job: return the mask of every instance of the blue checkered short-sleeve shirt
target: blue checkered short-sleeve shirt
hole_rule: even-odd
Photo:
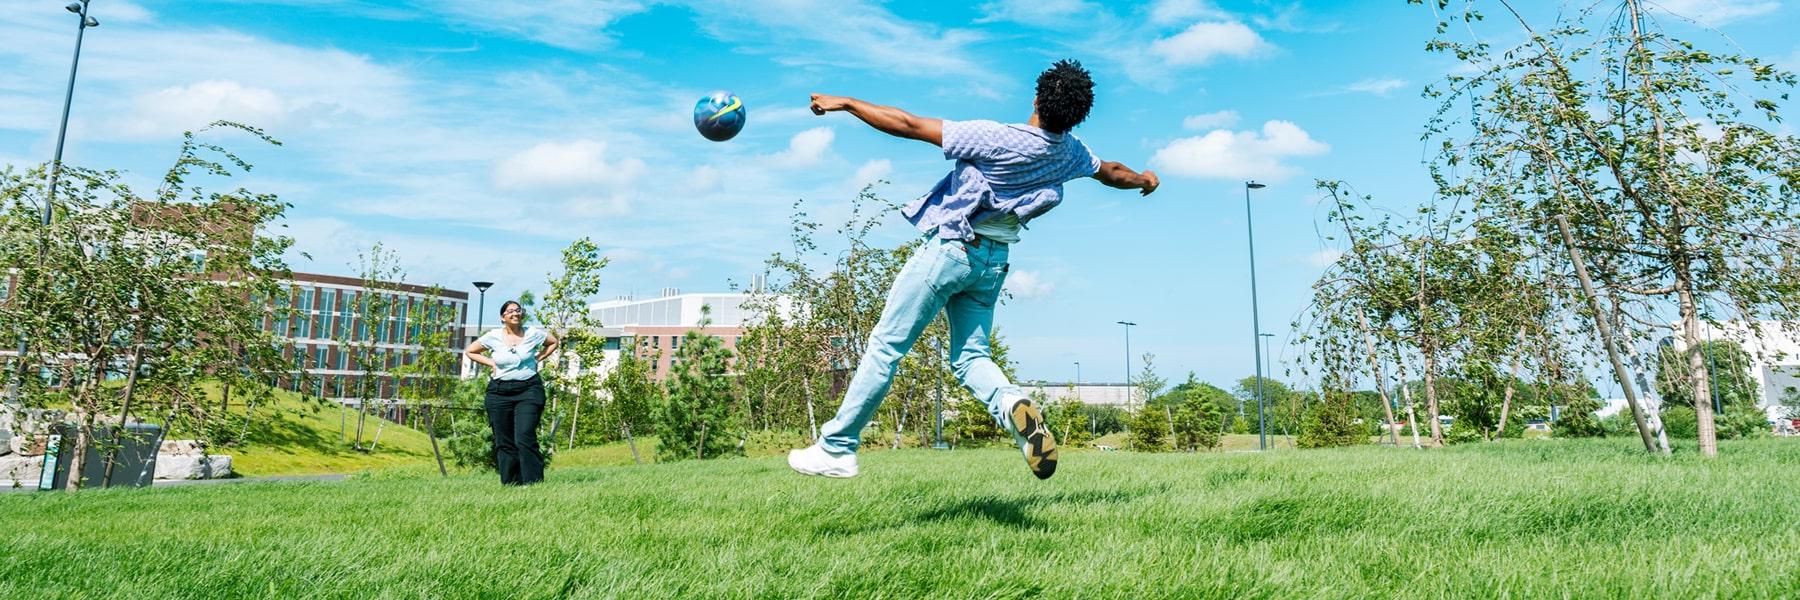
[[[942,145],[945,158],[957,161],[951,171],[930,192],[908,204],[902,212],[919,230],[947,239],[974,239],[973,224],[1006,213],[1013,213],[1023,224],[1049,211],[1061,202],[1064,181],[1091,176],[1099,170],[1100,160],[1075,135],[1051,133],[1028,125],[979,120],[975,121],[944,121]]]

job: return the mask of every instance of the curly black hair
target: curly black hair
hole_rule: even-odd
[[[1036,109],[1042,129],[1055,133],[1065,133],[1086,119],[1093,104],[1093,82],[1088,71],[1075,59],[1066,59],[1057,62],[1039,75],[1036,85]]]

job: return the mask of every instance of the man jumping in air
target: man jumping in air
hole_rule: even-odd
[[[951,170],[930,192],[903,208],[903,215],[928,237],[919,250],[911,256],[889,290],[886,303],[836,416],[820,430],[820,439],[811,446],[790,452],[789,465],[802,474],[853,478],[858,472],[856,456],[861,434],[888,391],[897,365],[940,311],[947,311],[952,363],[956,375],[1021,447],[1029,469],[1042,480],[1055,472],[1058,451],[1040,412],[991,360],[989,341],[994,311],[1008,269],[1008,246],[1019,241],[1023,225],[1061,203],[1064,181],[1090,176],[1111,187],[1152,193],[1160,183],[1153,171],[1137,172],[1119,163],[1100,161],[1070,130],[1087,118],[1093,103],[1093,81],[1077,61],[1063,60],[1038,75],[1032,114],[1025,124],[1003,124],[991,121],[943,121],[846,97],[812,94],[811,109],[816,115],[845,110],[881,132],[942,146],[945,158],[957,161]]]

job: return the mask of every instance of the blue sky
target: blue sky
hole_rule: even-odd
[[[1155,352],[1159,371],[1176,380],[1188,371],[1221,385],[1252,372],[1243,180],[1268,182],[1254,200],[1262,321],[1277,362],[1292,358],[1287,325],[1307,306],[1309,285],[1335,255],[1311,181],[1343,178],[1388,206],[1402,208],[1430,200],[1419,130],[1434,106],[1418,97],[1421,87],[1456,68],[1447,58],[1422,52],[1436,20],[1431,10],[1397,0],[1324,2],[1163,0],[1140,4],[1062,0],[970,2],[767,1],[763,2],[395,0],[93,1],[102,26],[87,35],[65,158],[75,164],[126,169],[143,190],[172,159],[182,131],[222,117],[262,126],[287,145],[260,149],[243,138],[223,138],[259,166],[236,183],[292,202],[288,230],[298,241],[295,270],[348,274],[357,252],[378,241],[397,251],[413,281],[465,288],[472,279],[494,280],[496,299],[538,288],[569,240],[591,235],[611,257],[605,296],[654,294],[663,287],[709,292],[746,280],[786,239],[791,204],[800,198],[823,223],[841,222],[856,189],[882,178],[878,193],[900,202],[924,192],[949,166],[931,146],[884,137],[844,114],[816,117],[805,110],[808,92],[852,95],[930,116],[1024,121],[1036,73],[1057,58],[1078,57],[1095,73],[1097,108],[1076,132],[1104,159],[1159,171],[1164,186],[1148,199],[1083,180],[1069,184],[1064,205],[1031,226],[1013,253],[1012,299],[997,315],[1025,379],[1069,379],[1122,381],[1126,362],[1121,319],[1133,320],[1132,353]],[[0,164],[31,165],[51,157],[74,30],[60,0],[6,0],[0,20]],[[1656,18],[1692,39],[1800,66],[1799,7],[1777,0],[1663,0]],[[709,143],[691,129],[692,103],[715,88],[739,93],[750,109],[747,129],[730,143]],[[896,214],[877,235],[896,244],[914,234]],[[1480,33],[1497,42],[1518,38],[1516,29],[1495,25]],[[1551,2],[1529,2],[1539,25],[1549,23]]]

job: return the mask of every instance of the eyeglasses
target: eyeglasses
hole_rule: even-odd
[[[524,311],[521,309],[507,309],[509,310],[503,311],[503,315],[515,315],[513,314],[523,315]]]

